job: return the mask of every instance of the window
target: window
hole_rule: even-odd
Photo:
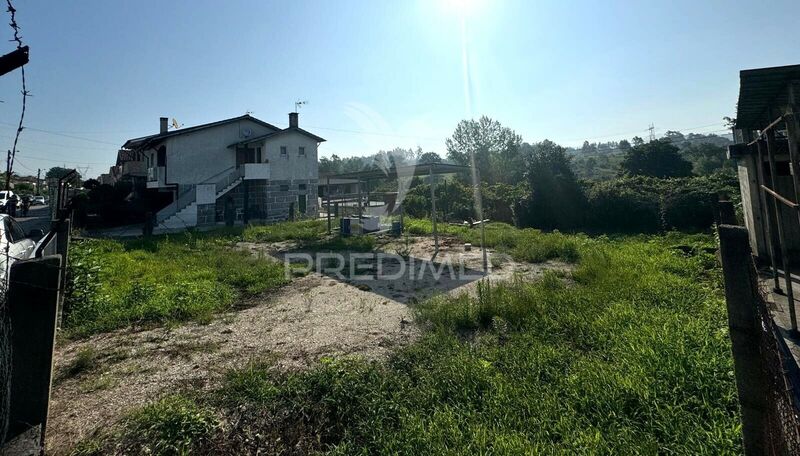
[[[256,161],[257,163],[261,163],[262,159],[262,151],[261,147],[257,147],[256,150]]]
[[[305,147],[299,147],[298,154],[298,155],[303,156],[305,156]]]
[[[303,191],[307,190],[307,184],[299,184],[299,190]]]
[[[280,191],[283,192],[287,192],[289,189],[289,185],[287,185],[283,184],[285,185],[280,185]]]
[[[280,149],[280,156],[283,157],[288,157],[287,148],[286,146],[281,146]]]
[[[15,221],[9,218],[4,218],[5,224],[6,235],[10,242],[13,243],[18,242],[25,238],[25,233],[21,226]]]

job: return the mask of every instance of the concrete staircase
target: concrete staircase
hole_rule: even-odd
[[[197,226],[198,220],[198,214],[195,190],[193,188],[191,196],[191,202],[180,208],[176,206],[170,206],[160,211],[157,217],[160,216],[162,221],[158,223],[157,227],[154,230],[155,232],[162,231],[180,230]],[[224,182],[223,186],[218,184],[218,188],[223,187],[217,191],[215,201],[239,185],[243,180],[243,176],[239,175],[232,180]],[[175,212],[170,215],[166,213],[170,211]]]

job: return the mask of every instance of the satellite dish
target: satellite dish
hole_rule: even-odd
[[[172,125],[173,129],[178,129],[182,126],[181,125],[180,126],[175,118],[172,118]]]

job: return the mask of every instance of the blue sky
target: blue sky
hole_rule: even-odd
[[[533,142],[547,138],[568,145],[645,135],[651,121],[659,134],[668,129],[700,132],[721,131],[723,116],[734,115],[740,69],[800,63],[800,42],[795,33],[800,4],[795,0],[755,1],[583,1],[473,0],[465,14],[458,0],[356,1],[185,1],[157,2],[16,0],[17,18],[32,54],[27,73],[30,100],[15,170],[23,174],[57,165],[87,167],[89,177],[107,171],[124,139],[157,132],[159,116],[169,116],[188,126],[252,112],[257,117],[283,127],[296,100],[309,100],[300,112],[300,125],[326,138],[319,155],[362,155],[396,147],[420,147],[444,154],[444,141],[462,118],[489,115]],[[10,149],[19,111],[19,71],[0,78],[0,140]],[[469,75],[470,89],[465,91],[465,75]],[[9,39],[11,28],[0,27]],[[465,72],[464,54],[470,65]]]

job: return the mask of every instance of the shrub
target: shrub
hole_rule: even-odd
[[[590,185],[588,193],[588,222],[590,227],[604,231],[633,233],[638,232],[647,233],[659,231],[661,227],[661,219],[659,211],[659,195],[654,186],[649,185],[647,179],[638,179],[622,178],[614,180],[595,183]]]

